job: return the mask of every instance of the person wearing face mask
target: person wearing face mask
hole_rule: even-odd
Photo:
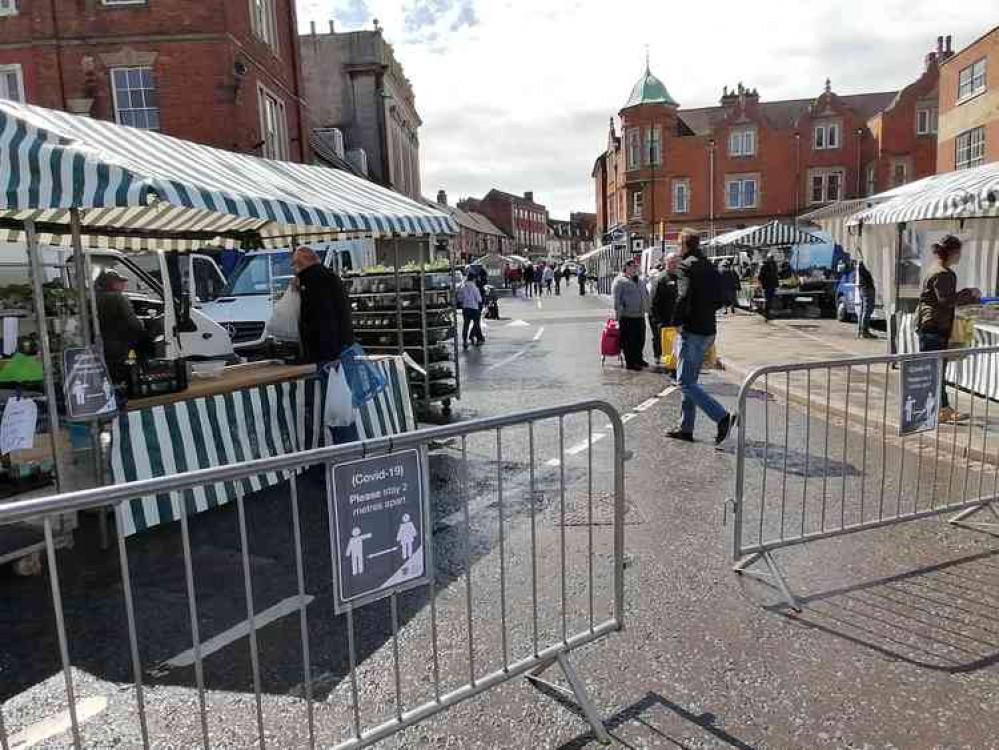
[[[645,285],[638,277],[638,267],[634,260],[629,260],[624,266],[622,273],[616,278],[612,286],[612,293],[616,316],[620,326],[622,347],[627,369],[636,371],[643,369],[649,365],[643,358],[645,339],[645,319],[649,309],[649,296]]]

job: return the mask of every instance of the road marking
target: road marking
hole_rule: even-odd
[[[633,412],[624,414],[621,418],[622,424],[626,424],[638,416],[638,414]]]
[[[24,750],[69,731],[72,727],[72,722],[68,709],[58,714],[30,726],[10,738],[10,750]],[[105,711],[108,705],[108,699],[103,696],[92,696],[79,701],[75,705],[78,724],[82,724]]]
[[[522,349],[522,350],[491,366],[486,368],[488,371],[496,369],[510,363],[514,361],[522,356],[527,353],[527,349]]]
[[[518,319],[513,321],[508,324],[508,327],[526,327],[531,325],[526,321]]]
[[[596,443],[605,438],[607,436],[602,433],[594,433],[591,440],[585,441],[566,450],[565,453],[569,456],[574,456],[587,450],[591,445]]]
[[[542,301],[539,299],[537,302],[537,307],[539,310],[542,309]]]
[[[201,655],[202,659],[249,635],[249,623],[245,620],[201,644]],[[277,604],[257,614],[254,619],[255,628],[259,630],[273,622],[300,610],[300,603],[298,595],[283,600]],[[173,669],[191,666],[196,662],[193,647],[161,663],[149,671],[150,675],[159,676]],[[314,601],[314,597],[306,595],[305,600],[306,605]]]
[[[546,467],[547,466],[551,468],[558,468],[561,464],[561,460],[557,458],[553,458],[546,463]]]
[[[539,341],[541,338],[544,332],[545,328],[543,326],[539,328],[539,329],[533,338],[533,341]]]
[[[680,390],[680,386],[671,386],[662,391],[659,395],[659,398],[665,398],[677,391]]]
[[[649,399],[634,407],[634,411],[640,413],[646,411],[650,408],[658,403],[660,397],[653,397]]]

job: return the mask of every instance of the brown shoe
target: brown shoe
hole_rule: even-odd
[[[939,422],[945,424],[956,424],[967,419],[969,415],[962,414],[950,407],[941,407],[939,414]]]

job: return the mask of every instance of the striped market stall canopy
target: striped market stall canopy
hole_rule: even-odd
[[[854,214],[847,222],[851,225],[888,224],[939,219],[956,219],[994,217],[999,216],[999,163],[991,163],[974,168],[937,175],[920,181],[915,187],[890,200],[865,211]]]
[[[858,212],[875,207],[897,197],[918,191],[934,177],[926,177],[865,198],[849,199],[835,202],[821,207],[799,216],[798,221],[803,222],[819,223],[841,217],[847,217]]]
[[[88,246],[139,249],[150,247],[181,249],[246,240],[270,246],[287,246],[293,238],[310,241],[356,237],[391,237],[457,233],[452,217],[346,172],[327,168],[265,159],[221,150],[152,132],[0,99],[0,240],[23,241],[23,220],[35,220],[42,244],[67,244],[71,208],[81,209],[84,241]]]
[[[711,247],[727,247],[749,249],[760,249],[778,247],[788,247],[800,244],[824,244],[826,240],[791,225],[774,220],[768,224],[736,230],[718,236],[707,244]]]

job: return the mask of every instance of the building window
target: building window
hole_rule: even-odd
[[[897,187],[903,185],[907,182],[907,164],[903,161],[897,161],[893,163],[892,172],[892,187]]]
[[[840,137],[839,139],[840,128],[839,123],[827,123],[816,125],[814,129],[814,139],[813,141],[815,150],[834,149],[839,148],[840,144]]]
[[[810,176],[810,186],[809,203],[818,204],[837,201],[842,199],[843,186],[845,178],[845,170],[833,170],[813,171]]]
[[[866,195],[869,196],[874,195],[876,191],[876,164],[871,164],[867,166],[866,181]]]
[[[276,14],[275,13],[275,0],[250,0],[251,6],[251,16],[253,32],[259,39],[276,51],[278,47]]]
[[[985,163],[985,130],[984,125],[957,135],[955,145],[955,169],[962,169],[975,167]]]
[[[284,101],[262,86],[258,90],[260,113],[262,149],[264,158],[278,160],[289,160],[289,152],[288,128]]]
[[[673,182],[673,213],[689,213],[690,191],[689,181],[685,180],[681,180]]]
[[[627,131],[627,168],[630,170],[638,169],[641,165],[640,129],[636,128],[632,128]]]
[[[983,58],[962,69],[959,74],[958,89],[958,102],[974,96],[982,92],[986,89],[986,59]]]
[[[18,12],[18,4],[17,0],[0,0],[0,16],[5,16],[16,15]]]
[[[645,134],[646,138],[645,145],[645,159],[646,163],[658,167],[661,163],[661,130],[659,126],[646,128]]]
[[[644,195],[642,191],[638,191],[632,194],[632,217],[641,217],[643,214],[643,207]]]
[[[728,209],[742,209],[755,208],[757,204],[757,187],[758,183],[756,178],[735,178],[726,181],[726,201]]]
[[[160,130],[160,115],[154,75],[151,67],[120,67],[111,69],[113,96],[116,120],[120,124],[148,130]]]
[[[0,98],[8,99],[20,102],[25,102],[26,100],[24,92],[22,70],[20,64],[12,64],[8,65],[0,65]]]
[[[742,129],[731,131],[729,135],[729,156],[740,157],[753,156],[756,152],[756,133],[755,129]]]
[[[937,108],[931,108],[930,107],[917,109],[917,114],[916,129],[917,135],[923,135],[936,134],[938,130],[938,112]]]

